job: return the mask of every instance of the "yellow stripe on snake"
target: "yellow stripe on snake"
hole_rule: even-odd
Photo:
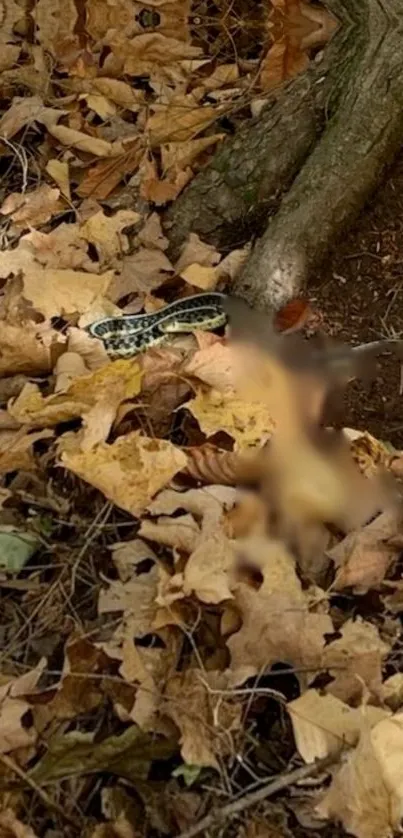
[[[227,318],[223,306],[225,295],[215,292],[196,295],[184,298],[167,305],[155,313],[149,314],[124,315],[104,318],[90,324],[86,328],[90,335],[101,340],[110,356],[114,358],[126,358],[163,343],[167,341],[173,334],[184,333],[190,333],[196,330],[214,330],[226,324]]]

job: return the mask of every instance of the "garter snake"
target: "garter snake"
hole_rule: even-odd
[[[90,335],[101,340],[110,356],[114,358],[126,358],[163,343],[173,334],[188,333],[198,329],[203,330],[212,330],[223,326],[227,321],[227,316],[223,308],[224,294],[215,292],[190,296],[171,303],[154,313],[148,314],[123,315],[115,317],[107,317],[89,324],[86,328]]]

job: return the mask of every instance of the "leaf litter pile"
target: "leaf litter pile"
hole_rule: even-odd
[[[2,19],[0,148],[2,172],[0,277],[2,281],[0,347],[0,583],[1,605],[0,732],[0,836],[20,838],[79,836],[94,838],[212,834],[261,838],[341,829],[360,838],[385,838],[400,826],[403,801],[403,686],[401,642],[403,520],[399,509],[403,455],[381,441],[352,429],[332,430],[324,420],[326,404],[358,371],[351,366],[340,372],[327,356],[314,363],[304,340],[274,339],[267,327],[242,316],[243,330],[222,335],[197,331],[133,357],[110,360],[102,343],[90,337],[83,327],[104,316],[156,311],[167,302],[203,291],[229,290],[248,248],[223,255],[192,235],[174,259],[159,208],[173,201],[230,131],[263,106],[267,92],[306,67],[314,51],[329,39],[334,23],[321,8],[292,0],[262,4],[206,2],[87,3],[80,18],[75,4],[41,0],[31,8],[6,0]],[[278,330],[286,331],[301,315],[296,303],[277,319]]]

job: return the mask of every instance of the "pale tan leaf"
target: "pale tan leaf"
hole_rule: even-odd
[[[51,351],[51,344],[59,339],[57,333],[50,328],[48,336],[50,340],[46,340],[43,331],[33,323],[27,323],[23,326],[16,326],[3,322],[0,331],[0,375],[12,375],[18,373],[23,373],[36,375],[49,372],[52,368]]]
[[[235,575],[234,571],[235,557],[233,546],[218,527],[213,533],[200,540],[198,545],[189,558],[184,571],[184,582],[183,589],[186,596],[196,595],[201,602],[216,604],[233,598],[232,590],[235,586]]]
[[[195,377],[215,390],[231,397],[233,394],[235,382],[235,374],[233,366],[233,354],[230,347],[224,344],[220,341],[216,341],[215,343],[202,349],[197,350],[186,365],[185,370],[187,374]]]
[[[48,131],[64,146],[75,148],[81,151],[92,154],[97,157],[114,157],[122,153],[122,148],[120,143],[111,143],[99,138],[91,136],[81,131],[76,130],[60,124],[47,124]]]
[[[189,554],[195,549],[200,539],[200,530],[198,525],[192,516],[188,514],[184,514],[175,518],[165,517],[158,518],[157,522],[146,520],[142,521],[139,531],[139,535],[154,542],[175,548]]]
[[[85,93],[80,96],[80,100],[82,98],[86,100],[88,108],[98,115],[101,119],[105,121],[115,116],[117,111],[115,104],[111,102],[104,96],[98,93]]]
[[[212,290],[216,288],[219,278],[217,268],[202,266],[198,264],[192,264],[182,271],[180,275],[187,283],[205,291]]]
[[[49,118],[50,115],[57,119],[65,113],[64,111],[45,107],[42,100],[39,96],[34,96],[30,97],[15,97],[9,109],[5,112],[0,120],[0,134],[7,139],[11,138],[22,129],[25,125],[29,125],[36,121],[41,122],[42,116]]]
[[[169,246],[169,241],[162,231],[161,220],[159,215],[154,211],[146,220],[138,234],[137,239],[145,248],[166,251]]]
[[[34,270],[27,272],[23,279],[23,293],[26,299],[30,301],[35,309],[40,312],[47,318],[58,316],[71,316],[85,311],[93,305],[97,298],[102,297],[106,294],[114,275],[114,271],[107,271],[101,275],[66,269],[55,270],[46,268]]]
[[[69,175],[69,167],[68,163],[54,158],[47,162],[46,166],[46,170],[49,175],[55,182],[60,190],[61,194],[71,203],[71,195]]]
[[[349,755],[339,771],[335,773],[331,786],[316,810],[321,816],[341,821],[346,831],[358,838],[389,838],[398,828],[402,815],[403,783],[403,731],[402,714],[397,714],[381,721],[370,729],[366,727],[363,731],[357,748]]]
[[[55,214],[62,209],[62,205],[59,201],[60,195],[59,189],[52,188],[47,184],[42,184],[33,191],[25,193],[10,193],[1,206],[0,211],[3,215],[9,215],[16,226],[21,228],[34,227],[39,226],[45,223]]]
[[[134,431],[110,444],[102,443],[89,452],[82,452],[80,435],[66,434],[60,438],[59,451],[62,464],[74,473],[97,488],[116,505],[136,516],[140,515],[156,493],[167,485],[178,471],[184,468],[186,457],[182,451],[167,441],[148,438]]]
[[[307,764],[342,751],[346,744],[352,746],[357,743],[361,731],[363,720],[372,727],[388,715],[388,711],[381,708],[368,706],[364,708],[357,707],[353,708],[331,695],[320,695],[317,690],[312,689],[307,691],[297,699],[288,703],[287,708],[291,718],[297,751]]]
[[[97,90],[106,97],[121,107],[134,112],[138,112],[144,102],[144,92],[131,86],[126,82],[113,78],[104,77],[100,78],[96,78],[91,81],[91,86]]]
[[[137,76],[150,74],[155,77],[165,65],[176,64],[179,60],[196,58],[202,55],[202,50],[185,42],[172,37],[167,37],[158,32],[140,34],[131,40],[127,39],[115,42],[112,46],[120,50],[120,54],[124,62],[124,73]]]
[[[32,446],[36,441],[49,438],[53,435],[51,431],[43,431],[28,433],[25,431],[0,431],[0,474],[4,475],[10,472],[22,470],[29,471],[35,468],[35,463],[32,451]]]
[[[361,698],[364,687],[373,700],[379,700],[382,693],[382,675],[383,667],[386,657],[390,650],[390,646],[382,640],[376,626],[358,617],[354,620],[347,620],[340,631],[340,637],[334,640],[325,647],[323,658],[323,665],[334,679],[326,687],[327,692],[346,702],[355,702]]]
[[[18,45],[8,44],[2,44],[1,50],[0,63],[0,73],[10,68],[14,65],[17,65],[19,56],[22,48]]]
[[[396,512],[392,510],[383,512],[366,526],[356,531],[351,532],[344,540],[330,550],[327,554],[334,562],[337,570],[334,585],[336,591],[351,586],[357,593],[364,593],[370,589],[379,587],[386,575],[393,560],[397,558],[399,549],[387,541],[400,530]]]
[[[234,682],[238,684],[278,662],[287,663],[301,671],[297,676],[302,684],[309,684],[309,669],[313,678],[320,667],[327,634],[332,633],[333,625],[329,615],[310,611],[308,600],[296,573],[294,560],[281,543],[255,536],[237,541],[236,546],[242,559],[252,566],[256,566],[262,574],[263,580],[258,590],[241,581],[234,590],[235,604],[242,618],[242,627],[227,642],[231,657],[231,668]]]

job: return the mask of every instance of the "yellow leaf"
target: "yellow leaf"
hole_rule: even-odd
[[[181,272],[180,276],[192,285],[203,290],[210,290],[216,287],[219,277],[217,268],[204,266],[197,264],[191,264]]]
[[[247,402],[237,397],[215,391],[204,392],[200,390],[194,399],[184,405],[197,420],[202,431],[209,437],[220,431],[225,431],[236,443],[235,448],[261,445],[271,437],[275,426],[266,405],[258,402]]]
[[[49,427],[76,417],[86,416],[86,430],[85,443],[87,448],[105,438],[116,415],[117,410],[122,401],[135,397],[139,392],[141,384],[141,371],[138,362],[133,359],[120,359],[104,366],[89,375],[80,376],[72,382],[64,393],[59,392],[44,398],[36,384],[27,383],[20,394],[9,407],[9,414],[18,421],[30,427]]]
[[[135,516],[139,516],[157,492],[166,486],[178,472],[186,466],[186,455],[168,441],[146,437],[136,430],[123,437],[118,438],[113,444],[100,443],[97,447],[88,452],[82,452],[80,435],[66,434],[60,438],[59,451],[62,465],[99,490],[110,500],[118,506]]]

